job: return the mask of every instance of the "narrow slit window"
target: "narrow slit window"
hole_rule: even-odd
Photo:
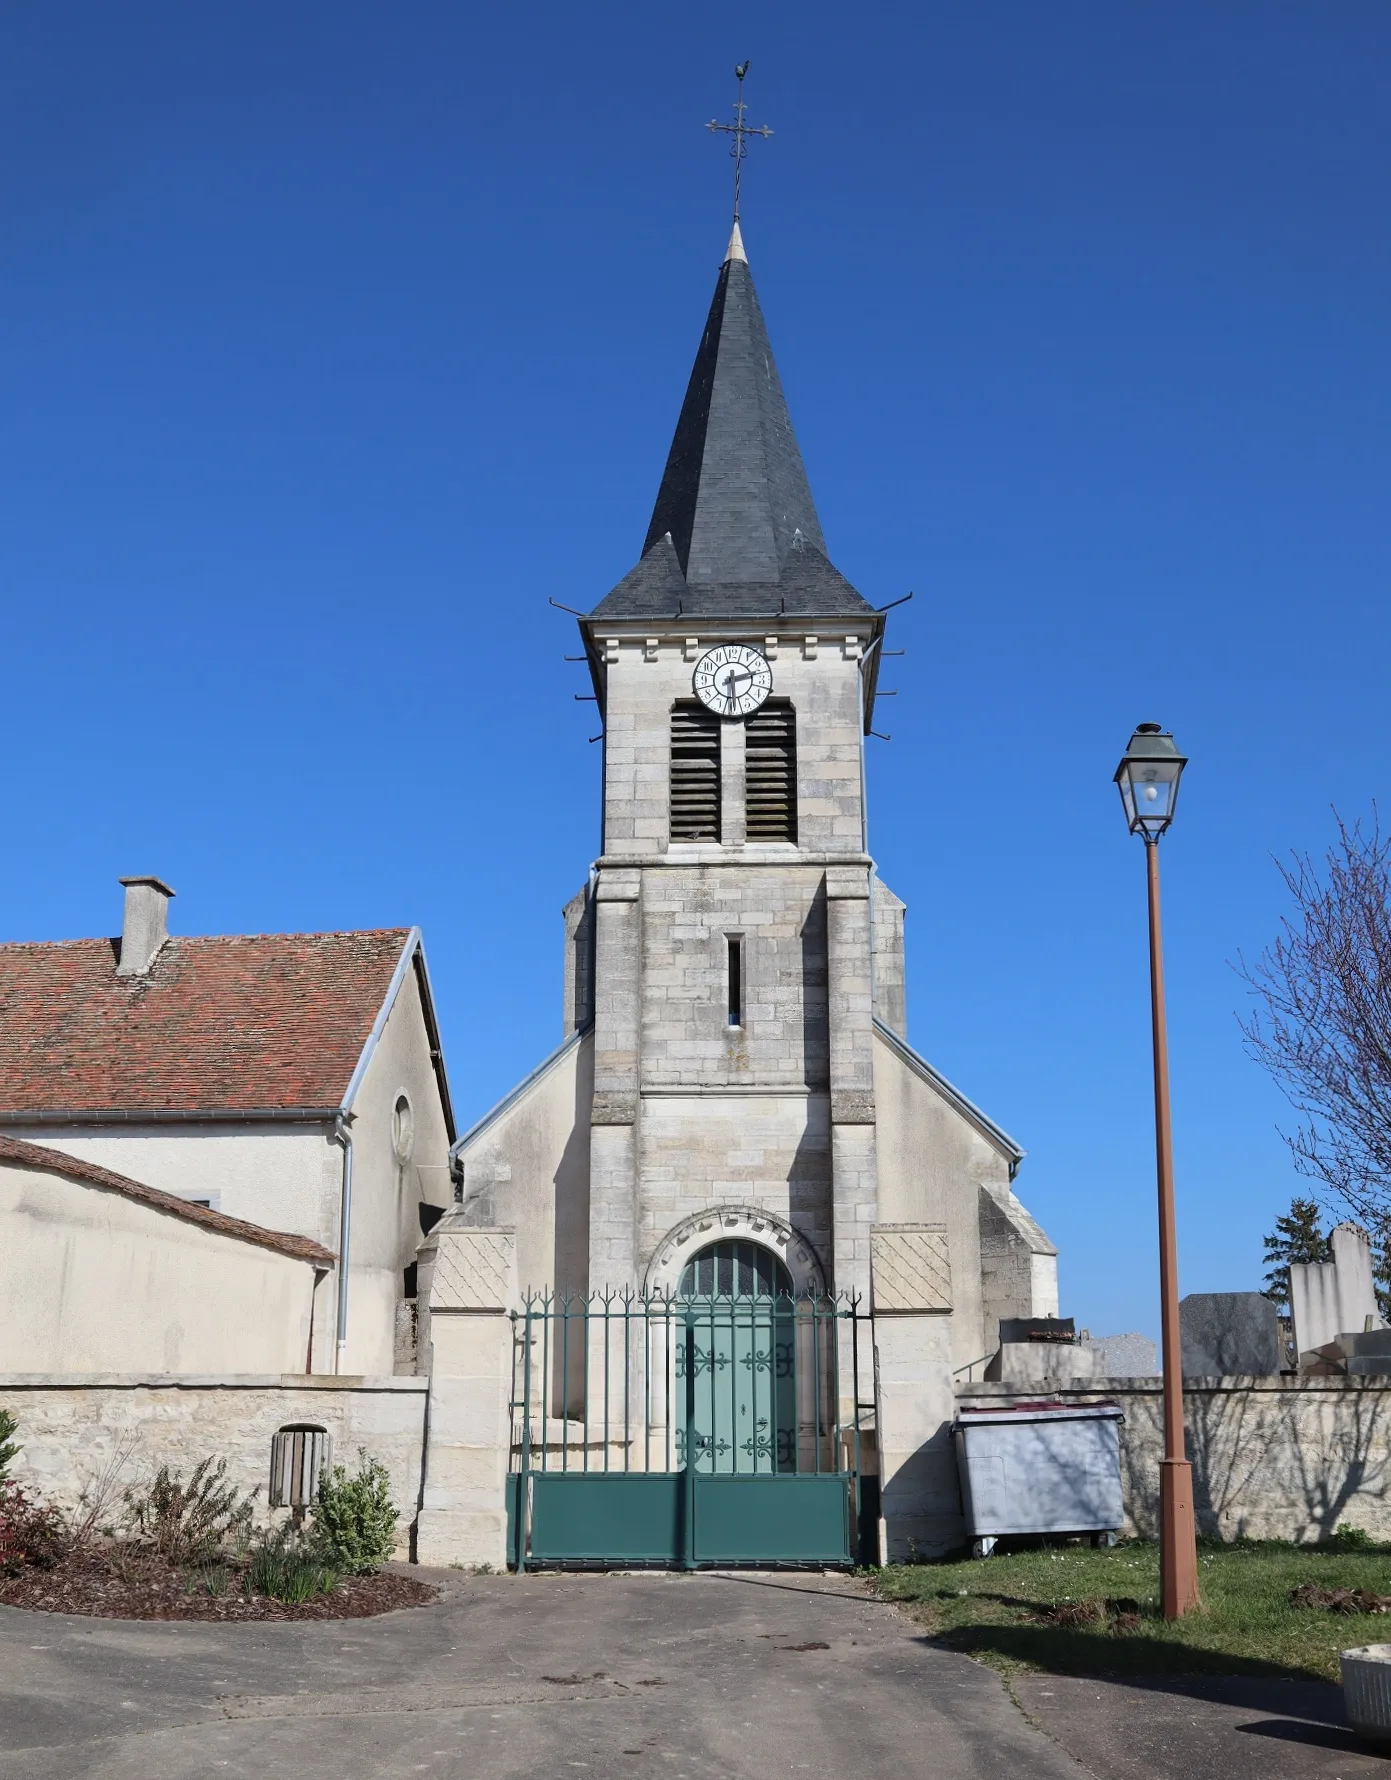
[[[797,841],[797,770],[795,713],[790,700],[770,700],[746,721],[746,838],[750,841]]]
[[[727,936],[728,955],[727,966],[728,1005],[728,1024],[732,1027],[741,1027],[743,1023],[743,971],[742,940],[740,936]]]
[[[675,841],[720,840],[720,719],[693,700],[674,704],[671,715],[670,838]]]

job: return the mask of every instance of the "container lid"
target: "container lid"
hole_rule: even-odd
[[[1077,1405],[1053,1401],[1022,1402],[998,1405],[977,1403],[961,1405],[957,1412],[957,1426],[988,1424],[1051,1421],[1069,1419],[1124,1419],[1124,1413],[1119,1404],[1111,1400],[1099,1400],[1093,1403]]]

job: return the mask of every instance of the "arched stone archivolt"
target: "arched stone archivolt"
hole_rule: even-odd
[[[645,1290],[654,1294],[675,1294],[686,1263],[696,1254],[717,1241],[745,1241],[759,1244],[774,1253],[789,1271],[795,1293],[821,1295],[825,1290],[824,1272],[813,1246],[783,1218],[758,1208],[738,1205],[715,1205],[682,1221],[661,1239],[646,1272]]]

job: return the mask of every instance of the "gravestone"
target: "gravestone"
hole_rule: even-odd
[[[1342,1335],[1375,1330],[1381,1326],[1373,1282],[1371,1244],[1362,1228],[1346,1222],[1330,1232],[1331,1262],[1293,1265],[1288,1268],[1296,1350],[1302,1356],[1336,1341]]]
[[[1281,1371],[1278,1313],[1274,1303],[1259,1292],[1189,1294],[1179,1303],[1183,1376],[1187,1377],[1272,1376]]]
[[[1159,1373],[1157,1348],[1154,1341],[1142,1333],[1128,1332],[1108,1336],[1092,1337],[1084,1332],[1079,1344],[1095,1356],[1097,1372],[1100,1376],[1117,1378],[1132,1377],[1153,1377]]]

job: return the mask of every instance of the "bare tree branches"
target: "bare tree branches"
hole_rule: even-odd
[[[1305,1123],[1285,1137],[1300,1173],[1321,1182],[1333,1196],[1376,1230],[1391,1216],[1391,838],[1382,837],[1375,809],[1370,833],[1337,818],[1338,838],[1319,865],[1305,854],[1278,865],[1294,903],[1294,914],[1282,921],[1280,935],[1252,966],[1242,957],[1237,969],[1250,988],[1257,1005],[1241,1027],[1248,1051],[1277,1081]]]

